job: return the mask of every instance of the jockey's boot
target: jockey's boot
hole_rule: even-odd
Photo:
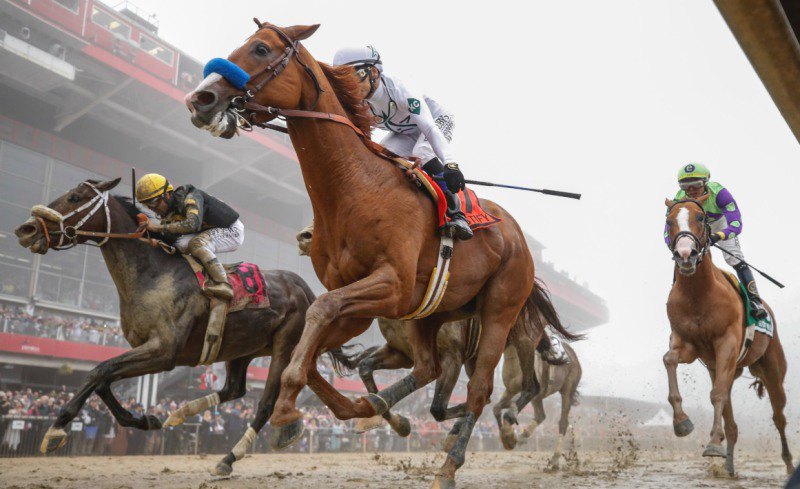
[[[447,201],[447,214],[451,220],[445,224],[445,232],[448,236],[465,241],[473,238],[473,233],[468,223],[464,214],[461,210],[461,205],[459,197],[444,187],[442,189]]]
[[[768,316],[768,312],[764,307],[761,300],[752,271],[750,269],[745,263],[741,262],[733,268],[736,270],[739,280],[745,285],[750,299],[750,303],[752,310],[752,316],[757,319],[766,319]]]
[[[537,348],[545,361],[552,365],[562,365],[570,363],[570,359],[557,335],[551,333],[549,337],[545,332]]]
[[[206,294],[229,301],[233,298],[233,290],[231,286],[228,282],[224,268],[204,236],[201,234],[189,241],[188,250],[192,256],[199,260],[204,267],[210,280],[207,281],[203,289]]]
[[[204,291],[213,296],[229,301],[233,299],[233,290],[227,279],[227,275],[223,266],[216,256],[203,264],[213,282],[210,281],[205,284]]]

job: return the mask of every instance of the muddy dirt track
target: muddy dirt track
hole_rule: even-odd
[[[0,488],[39,489],[62,488],[89,489],[138,489],[161,488],[213,489],[243,489],[258,488],[315,489],[368,487],[377,489],[428,488],[436,469],[443,461],[443,454],[427,453],[349,454],[271,454],[248,457],[237,464],[232,477],[226,479],[210,476],[207,471],[219,460],[219,456],[48,457],[0,460]],[[784,468],[777,454],[738,453],[738,476],[733,478],[714,476],[715,470],[723,471],[696,453],[637,452],[635,459],[621,458],[610,453],[588,453],[581,455],[578,464],[574,459],[559,472],[546,472],[548,454],[541,452],[470,452],[465,465],[459,473],[458,487],[462,489],[511,488],[663,488],[685,489],[701,487],[716,488],[780,488],[785,482]]]

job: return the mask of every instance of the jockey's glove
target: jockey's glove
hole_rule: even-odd
[[[725,239],[725,233],[721,231],[716,233],[715,233],[710,236],[710,240],[712,245],[715,244],[720,241]]]
[[[445,165],[443,177],[449,190],[454,193],[465,189],[465,180],[463,174],[456,163],[449,163]]]

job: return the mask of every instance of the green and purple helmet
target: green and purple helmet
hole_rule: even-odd
[[[710,179],[710,171],[704,164],[700,163],[690,162],[681,167],[678,173],[678,180],[679,182],[686,179],[698,178],[707,181]]]

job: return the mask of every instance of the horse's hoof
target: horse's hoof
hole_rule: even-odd
[[[283,449],[291,445],[303,436],[304,430],[304,425],[301,418],[287,425],[278,427],[271,427],[270,431],[269,442],[272,449],[278,450]]]
[[[217,476],[224,477],[229,476],[232,472],[232,466],[224,461],[220,461],[214,468],[210,470],[211,474]]]
[[[395,414],[392,414],[389,423],[393,430],[401,437],[408,437],[411,432],[411,426],[410,422],[406,417]]]
[[[458,434],[448,434],[445,439],[443,443],[443,451],[448,453],[452,450],[456,443],[458,439]]]
[[[513,425],[517,425],[518,421],[515,415],[513,415],[510,411],[506,410],[502,417],[502,420],[504,424]]]
[[[145,420],[147,426],[146,429],[149,430],[158,430],[162,429],[162,424],[161,420],[156,417],[152,415],[146,415]]]
[[[517,444],[517,440],[515,432],[513,426],[509,425],[504,422],[500,430],[500,437],[503,447],[507,450],[513,450]]]
[[[721,446],[723,445],[708,444],[705,449],[702,455],[705,457],[717,457],[726,458],[727,456],[726,450]]]
[[[436,475],[433,483],[430,489],[456,489],[456,484],[454,479],[449,479],[445,477],[440,475]]]
[[[163,423],[163,427],[168,427],[179,426],[185,422],[185,418],[180,411],[173,411],[169,416],[165,422]]]
[[[361,434],[366,432],[380,427],[384,419],[380,416],[374,416],[370,418],[360,418],[356,423],[353,429],[355,433]]]
[[[67,434],[63,429],[50,427],[44,437],[40,446],[40,452],[43,454],[54,451],[61,448],[66,444],[67,438]]]
[[[692,420],[688,418],[682,421],[681,421],[673,426],[675,435],[679,437],[684,437],[689,435],[693,431],[694,427]]]

